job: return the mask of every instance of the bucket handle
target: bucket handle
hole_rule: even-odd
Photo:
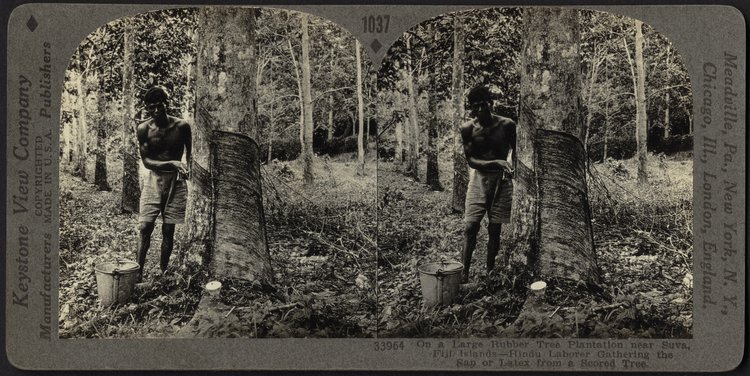
[[[437,282],[437,304],[442,304],[443,302],[443,279],[445,275],[445,274],[442,268],[440,268],[436,271],[435,275],[438,281]]]
[[[122,264],[119,257],[118,256],[115,260],[115,267],[112,271],[113,281],[113,287],[112,295],[116,304],[119,300],[119,288],[121,272],[118,268],[118,266]]]

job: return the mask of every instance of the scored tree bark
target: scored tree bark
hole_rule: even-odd
[[[581,95],[578,14],[575,10],[547,8],[530,8],[525,11],[525,35],[522,53],[522,67],[520,104],[521,108],[517,133],[517,151],[518,159],[513,200],[513,234],[518,244],[517,251],[522,251],[539,279],[563,279],[595,283],[599,281],[587,193],[585,166],[586,158],[582,142],[583,126],[580,109]]]
[[[259,164],[260,160],[256,142],[246,136],[257,137],[256,109],[255,96],[256,91],[255,64],[256,59],[255,38],[255,10],[242,8],[202,8],[199,15],[198,38],[198,68],[196,74],[196,123],[193,128],[193,154],[188,205],[188,247],[191,254],[200,254],[215,278],[232,278],[271,283],[272,277],[261,199]]]

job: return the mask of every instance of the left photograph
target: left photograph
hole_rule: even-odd
[[[359,43],[340,26],[305,13],[265,8],[206,7],[154,11],[112,21],[92,32],[73,53],[65,77],[60,119],[60,235],[59,338],[352,338],[376,336],[376,121],[370,109],[376,101],[375,77]]]

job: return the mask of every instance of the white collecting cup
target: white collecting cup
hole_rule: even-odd
[[[543,297],[547,286],[546,282],[542,281],[536,281],[530,285],[530,289],[532,293],[535,297],[539,298]]]
[[[217,297],[219,294],[222,286],[221,282],[217,281],[209,281],[205,286],[206,291],[208,292],[210,296],[215,297]]]

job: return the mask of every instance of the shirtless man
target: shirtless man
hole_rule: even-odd
[[[465,204],[465,222],[462,260],[464,267],[462,279],[464,283],[468,282],[471,259],[475,247],[481,220],[486,212],[489,216],[487,254],[487,273],[493,270],[498,252],[502,223],[509,223],[513,185],[511,180],[515,162],[516,124],[510,119],[492,114],[492,95],[487,87],[479,86],[471,90],[468,95],[470,114],[473,119],[463,124],[461,128],[462,141],[467,162],[471,169]]]
[[[160,265],[162,273],[167,269],[174,242],[175,224],[184,222],[187,191],[186,180],[188,176],[191,159],[192,138],[190,125],[183,120],[167,114],[167,102],[169,98],[166,89],[160,86],[154,86],[146,92],[143,99],[150,119],[140,124],[137,129],[137,135],[142,163],[149,172],[145,175],[140,200],[140,209],[139,224],[140,238],[138,256],[138,262],[141,266],[139,280],[142,279],[146,258],[157,216],[161,213],[163,222]],[[183,152],[185,153],[187,164],[182,162]]]

